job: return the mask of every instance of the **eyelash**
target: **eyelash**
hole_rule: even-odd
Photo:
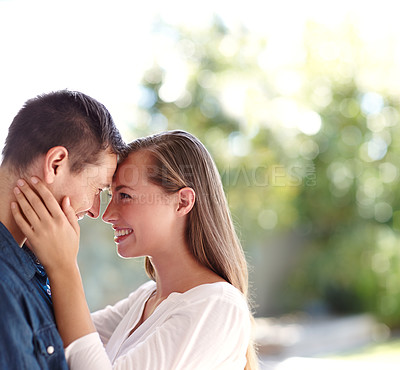
[[[115,198],[116,196],[117,201],[120,201],[133,199],[133,197],[128,194],[121,192],[114,194]],[[111,198],[113,197],[113,194],[109,192],[108,194],[107,194],[109,198]]]
[[[119,193],[119,199],[123,200],[126,199],[131,199],[133,198],[129,195],[125,193],[121,193],[123,192]]]

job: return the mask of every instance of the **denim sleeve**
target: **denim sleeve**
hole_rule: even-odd
[[[59,364],[62,364],[64,355],[63,351],[62,344],[57,343],[57,331],[54,323],[50,321],[41,321],[36,314],[37,309],[34,300],[29,300],[29,295],[25,295],[23,291],[16,291],[2,281],[0,283],[0,369],[25,369],[34,370],[38,369],[64,368]]]

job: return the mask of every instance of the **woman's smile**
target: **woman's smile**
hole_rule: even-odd
[[[114,228],[114,241],[117,243],[119,243],[126,239],[130,235],[133,233],[133,229],[129,228]]]

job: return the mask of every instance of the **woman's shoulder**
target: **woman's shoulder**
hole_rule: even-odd
[[[186,292],[188,295],[193,294],[218,296],[236,298],[244,298],[243,294],[235,287],[231,284],[225,281],[219,281],[217,282],[201,284],[194,287]]]
[[[188,304],[195,304],[218,305],[235,307],[248,311],[248,305],[245,296],[236,288],[228,282],[214,282],[216,283],[201,284],[181,294],[177,294],[180,299]]]
[[[150,280],[145,282],[138,287],[136,291],[143,291],[145,292],[152,291],[154,290],[156,286],[156,282],[152,280]]]
[[[237,288],[226,282],[216,282],[218,283],[202,284],[197,286],[181,294],[174,293],[170,306],[172,315],[178,315],[182,318],[183,322],[186,320],[193,325],[197,325],[201,322],[210,329],[210,326],[223,332],[233,331],[232,330],[247,336],[250,331],[251,324],[250,319],[250,312],[246,298]],[[231,329],[234,325],[235,329]]]

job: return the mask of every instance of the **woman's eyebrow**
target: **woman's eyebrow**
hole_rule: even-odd
[[[126,185],[120,185],[116,187],[115,190],[116,191],[118,191],[122,189],[123,188],[127,188],[131,190],[135,190],[131,187]]]

